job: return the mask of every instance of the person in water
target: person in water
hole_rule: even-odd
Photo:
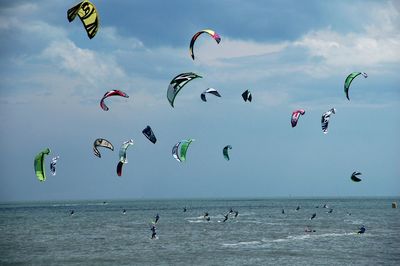
[[[155,223],[157,223],[159,219],[160,218],[158,212],[155,218]]]
[[[362,234],[365,233],[366,229],[364,225],[361,225],[363,226],[359,229],[358,234]]]
[[[307,226],[305,230],[305,232],[309,232],[308,233],[312,232],[316,232],[316,231],[312,229],[308,226]]]
[[[152,225],[150,231],[151,229],[152,233],[151,239],[155,239],[156,237],[156,228],[154,224]]]

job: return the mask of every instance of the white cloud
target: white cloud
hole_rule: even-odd
[[[380,64],[391,63],[400,63],[400,32],[399,28],[400,22],[400,15],[399,11],[395,9],[390,2],[386,5],[377,7],[372,5],[366,16],[366,24],[364,27],[364,32],[350,33],[343,34],[333,31],[331,28],[309,32],[301,38],[292,44],[296,47],[302,47],[307,49],[309,55],[313,57],[319,57],[323,59],[323,63],[330,68],[335,68],[340,67],[345,68],[357,66],[365,68],[372,68],[379,67]]]
[[[226,62],[231,59],[238,59],[248,57],[264,56],[270,54],[281,52],[288,46],[288,42],[275,43],[258,43],[254,41],[250,41],[234,39],[227,37],[223,37],[219,45],[213,40],[204,40],[198,39],[196,42],[194,47],[195,61],[201,64],[216,66],[223,66],[232,65],[232,63]]]
[[[80,78],[85,80],[92,85],[97,85],[107,83],[107,81],[123,78],[125,74],[122,68],[118,66],[113,57],[97,53],[94,51],[77,47],[71,40],[64,40],[62,41],[54,41],[43,51],[42,55],[45,59],[49,59],[65,70],[75,73]]]

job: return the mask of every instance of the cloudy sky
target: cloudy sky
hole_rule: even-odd
[[[192,1],[112,1],[94,0],[100,17],[100,29],[93,39],[89,39],[79,19],[69,23],[65,14],[77,1],[0,1],[0,140],[1,150],[0,201],[156,198],[315,196],[371,196],[400,195],[399,125],[400,91],[400,5],[398,1]],[[53,151],[46,159],[47,172],[51,156],[60,155],[56,174],[42,183],[36,179],[32,161],[37,153],[47,147]],[[166,99],[167,87],[172,78],[182,72],[194,72],[204,77],[187,84],[177,97],[173,109]],[[187,137],[197,139],[189,148],[186,163],[179,163],[171,155],[172,145]],[[130,138],[136,143],[128,151],[129,163],[124,166],[122,178],[116,175],[119,146]],[[215,30],[221,37],[220,45],[207,35],[199,36],[194,49],[196,60],[191,59],[188,48],[191,37],[198,31],[207,28]],[[100,108],[99,102],[105,91],[119,88],[129,95],[129,99],[114,97],[106,100],[110,109],[107,113]],[[102,158],[93,156],[92,145],[95,138],[106,138],[114,144],[115,151],[101,150]],[[347,75],[355,70],[368,73],[368,78],[355,78],[350,91],[350,102],[344,97],[343,84]],[[321,114],[333,107],[338,111],[331,118],[328,135],[321,132]],[[208,87],[217,88],[222,97],[209,97],[207,103],[201,102],[200,93]],[[299,108],[307,110],[295,129],[290,127],[291,112]],[[159,139],[154,146],[140,132],[149,124]],[[363,182],[351,183],[349,176],[356,170],[363,173]],[[253,103],[245,103],[240,96],[246,88],[253,93]],[[229,162],[222,157],[222,147],[232,145]]]

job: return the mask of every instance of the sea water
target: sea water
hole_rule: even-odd
[[[0,204],[0,265],[278,265],[400,265],[400,209],[391,209],[391,203],[400,199],[390,198],[314,199],[258,199],[216,200],[160,200],[53,202]],[[156,225],[157,239],[151,239],[150,227],[157,213],[161,217]],[[235,218],[233,213],[229,214],[227,222],[223,222],[224,216],[232,209],[240,214]],[[367,228],[365,234],[357,234],[358,229],[363,225]],[[204,212],[209,212],[210,221],[204,219]],[[316,231],[311,233],[305,232],[306,227]],[[315,212],[316,218],[309,220]]]

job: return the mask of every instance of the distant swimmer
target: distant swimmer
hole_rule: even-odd
[[[285,214],[285,212],[283,208],[282,209],[282,214]]]
[[[359,229],[358,234],[362,234],[365,233],[366,229],[364,225]]]
[[[151,239],[155,239],[156,237],[156,228],[154,224],[152,226],[151,224],[151,229],[149,229],[153,232],[152,233]]]
[[[157,214],[155,218],[155,223],[157,223],[160,217],[158,213]]]
[[[300,210],[300,206],[297,206],[296,211]]]
[[[71,210],[70,213],[71,216],[74,215],[74,210]]]
[[[228,217],[229,213],[225,215],[224,214],[224,218],[223,222],[227,221],[228,219]]]
[[[332,207],[328,212],[328,213],[332,213],[333,211]]]
[[[349,212],[346,213],[350,216],[351,216],[351,213]]]
[[[316,232],[316,230],[311,229],[308,225],[305,230],[305,232],[309,232],[308,233],[312,232]]]
[[[234,217],[236,218],[238,216],[239,212],[237,211],[235,211],[235,213]]]
[[[126,214],[126,209],[123,209],[123,212],[121,213]]]
[[[316,217],[316,213],[315,213],[311,216],[310,220],[314,219]]]
[[[187,208],[185,206],[183,209],[183,212],[186,212],[187,210]]]
[[[207,218],[209,216],[208,212],[205,212],[204,216],[202,217]]]
[[[210,221],[210,217],[208,215],[206,218],[207,221]]]

